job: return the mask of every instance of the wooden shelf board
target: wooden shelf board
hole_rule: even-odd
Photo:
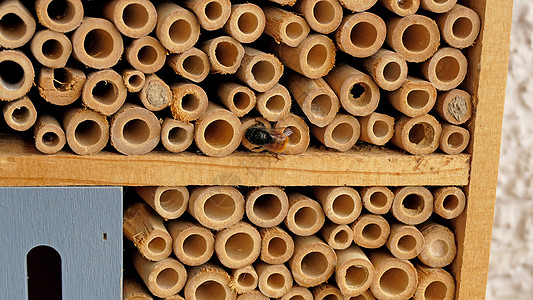
[[[281,156],[280,161],[267,154],[256,154],[238,151],[227,157],[215,158],[193,153],[174,154],[164,151],[155,151],[143,156],[125,156],[117,153],[104,151],[94,156],[79,156],[66,151],[53,155],[44,155],[38,152],[30,142],[10,135],[0,135],[0,186],[69,186],[116,185],[120,186],[173,185],[252,185],[256,186],[273,185],[285,186],[328,185],[370,186],[374,185],[391,186],[424,185],[451,185],[462,186],[468,184],[470,156],[465,154],[451,156],[442,154],[434,154],[427,156],[414,156],[398,151],[363,145],[344,153],[312,148],[302,155],[290,156]]]

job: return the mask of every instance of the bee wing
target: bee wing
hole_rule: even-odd
[[[284,134],[288,137],[292,135],[295,132],[289,127],[288,127],[283,130],[283,134]]]

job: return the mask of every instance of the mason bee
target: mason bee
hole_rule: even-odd
[[[269,153],[273,155],[277,158],[277,154],[281,153],[285,150],[287,146],[289,141],[289,136],[294,132],[289,128],[274,128],[270,129],[266,128],[263,124],[258,122],[258,123],[248,128],[245,133],[245,139],[249,141],[249,142],[257,147],[253,149],[259,149]]]

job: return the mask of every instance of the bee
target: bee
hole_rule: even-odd
[[[253,150],[259,149],[270,154],[279,159],[278,154],[282,153],[286,148],[289,141],[289,137],[294,132],[289,128],[276,128],[269,129],[265,127],[262,123],[258,122],[257,124],[251,126],[246,130],[245,135],[245,139],[249,141],[251,144],[256,146]]]

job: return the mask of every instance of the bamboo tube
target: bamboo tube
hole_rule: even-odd
[[[228,273],[221,268],[212,264],[208,263],[200,266],[189,269],[188,274],[188,279],[184,291],[185,299],[198,300],[211,300],[215,294],[217,300],[232,300],[236,298],[236,294],[235,290],[231,289],[229,284],[231,279]]]
[[[385,218],[379,215],[367,214],[361,214],[355,222],[351,226],[353,233],[353,239],[356,244],[362,247],[370,249],[376,249],[384,245],[387,241],[389,237],[390,231],[390,227],[389,223],[385,219]]]
[[[303,236],[309,236],[318,232],[322,227],[325,221],[324,211],[318,202],[300,193],[292,193],[288,195],[289,206],[287,216],[284,222],[289,230],[296,235]]]
[[[464,128],[458,126],[447,124],[442,124],[442,132],[439,146],[440,150],[450,155],[456,155],[461,153],[465,150],[469,143],[470,139],[470,134],[468,130]]]
[[[209,102],[206,112],[203,116],[198,119],[195,126],[195,141],[197,146],[205,155],[215,157],[221,157],[229,155],[236,150],[240,143],[243,135],[241,122],[236,115],[211,102]]]
[[[346,297],[343,299],[348,300],[376,300],[376,299],[370,290],[369,288],[368,290],[357,296],[353,297]]]
[[[306,288],[295,285],[283,296],[278,299],[283,300],[313,300],[313,296],[310,291]]]
[[[340,62],[336,67],[331,70],[324,78],[325,80],[338,97],[343,108],[349,113],[356,116],[366,116],[372,113],[378,106],[380,98],[380,92],[378,87],[371,77],[348,65]]]
[[[156,74],[151,74],[145,77],[145,83],[142,89],[138,94],[139,99],[145,108],[151,111],[160,111],[164,109],[170,105],[173,98],[173,92],[168,84],[157,76]]]
[[[72,52],[72,45],[69,39],[64,34],[48,30],[40,30],[33,37],[30,46],[31,51],[36,60],[43,65],[50,68],[64,68]]]
[[[123,226],[124,236],[135,244],[140,254],[147,259],[153,261],[159,261],[168,257],[172,251],[172,239],[169,233],[163,223],[163,219],[158,215],[145,203],[140,202],[132,205],[124,211]]]
[[[360,134],[360,125],[356,118],[351,115],[347,114],[338,113],[335,117],[332,122],[324,127],[319,127],[311,124],[311,133],[321,142],[327,147],[341,151],[347,151],[353,147],[359,138]]]
[[[244,267],[232,270],[231,273],[232,278],[230,282],[230,287],[238,293],[236,294],[242,294],[251,292],[257,288],[258,282],[258,275],[256,271],[252,265],[249,265]]]
[[[132,67],[146,74],[151,74],[160,70],[164,65],[166,61],[166,50],[158,40],[150,36],[146,36],[133,40],[125,49],[124,54],[125,58]]]
[[[259,257],[261,248],[261,237],[258,231],[251,225],[245,222],[241,221],[229,227],[216,233],[215,240],[215,252],[221,264],[229,268],[235,269],[244,267],[251,264]]]
[[[217,94],[222,104],[232,112],[238,117],[242,117],[247,114],[255,107],[256,103],[256,96],[254,92],[250,89],[240,84],[232,82],[225,82],[218,85],[217,90]]]
[[[471,118],[473,110],[472,98],[468,93],[462,90],[455,89],[439,94],[436,101],[435,110],[441,118],[450,123],[455,125],[459,125],[464,123]]]
[[[345,16],[335,34],[337,46],[340,50],[355,57],[363,58],[372,56],[381,48],[385,40],[387,28],[385,22],[378,15],[368,12],[363,12]]]
[[[273,50],[275,54],[285,66],[309,78],[316,79],[325,76],[334,67],[336,51],[333,41],[324,35],[316,34],[309,34],[298,46],[294,48],[284,44],[273,45]]]
[[[298,1],[296,0],[269,0],[270,2],[277,3],[283,6],[287,5],[288,6],[292,6]]]
[[[110,135],[111,145],[119,152],[125,155],[143,155],[153,150],[159,144],[161,133],[161,125],[158,118],[152,112],[137,105],[127,103],[111,118]]]
[[[52,69],[50,68],[42,68],[38,77],[37,82],[38,87],[41,97],[50,103],[60,106],[70,105],[80,97],[86,81],[86,74],[77,69],[67,67],[67,68]]]
[[[292,256],[294,252],[294,242],[291,236],[281,228],[276,226],[271,228],[263,228],[259,229],[262,240],[261,244],[261,248],[260,259],[265,262],[269,264],[282,264],[288,261]]]
[[[103,13],[104,17],[113,23],[119,32],[128,37],[133,38],[140,38],[146,36],[154,30],[158,18],[156,9],[150,0],[115,0],[108,3],[104,6]]]
[[[4,119],[7,125],[11,128],[17,131],[25,131],[30,129],[35,123],[37,119],[37,112],[33,103],[26,95],[22,98],[11,102],[6,103],[3,108],[3,113]]]
[[[377,53],[363,61],[363,67],[372,77],[378,86],[387,91],[394,91],[401,87],[407,77],[408,71],[408,67],[406,61],[397,53],[384,49],[380,49]]]
[[[411,118],[404,116],[396,120],[395,131],[392,139],[392,143],[404,150],[415,155],[427,155],[433,153],[438,148],[442,131],[442,128],[438,121],[431,115],[425,115],[415,118]]]
[[[306,21],[301,17],[292,12],[276,7],[264,7],[263,9],[266,19],[266,24],[264,33],[274,38],[277,43],[283,43],[291,47],[296,47],[308,36],[310,29]]]
[[[390,235],[386,244],[392,255],[399,259],[412,259],[416,257],[422,250],[424,242],[424,237],[422,234],[415,226],[398,223],[393,223],[395,224],[391,224],[391,230]]]
[[[334,32],[339,26],[342,20],[343,12],[341,4],[336,0],[301,0],[296,3],[295,10],[305,18],[310,28],[317,32],[324,34],[328,34]]]
[[[281,297],[287,293],[293,284],[293,279],[290,272],[284,264],[272,265],[267,264],[263,262],[257,262],[255,265],[258,275],[258,287],[261,292],[265,295],[271,298],[277,298]]]
[[[161,141],[166,150],[175,153],[182,152],[186,150],[192,143],[194,139],[194,126],[193,124],[177,120],[170,118],[165,118],[162,125],[161,134]]]
[[[253,152],[260,152],[264,151],[260,148],[257,148],[257,146],[251,143],[246,138],[246,131],[247,131],[249,127],[256,125],[261,124],[267,129],[271,129],[272,127],[270,123],[265,119],[261,117],[245,117],[241,119],[243,135],[242,139],[241,144],[242,145],[250,151]]]
[[[440,41],[440,34],[439,29],[435,21],[425,16],[415,14],[405,17],[395,17],[388,20],[387,25],[387,34],[386,41],[388,45],[408,62],[422,62],[430,58],[438,49]]]
[[[464,192],[460,188],[456,187],[442,187],[432,191],[435,200],[434,203],[434,212],[440,216],[446,219],[453,219],[457,217],[464,211],[466,204],[466,197]]]
[[[186,187],[175,187],[159,186],[157,187],[154,186],[150,187],[139,187],[135,188],[135,192],[161,216],[166,221],[180,217],[185,211],[188,205],[189,193]]]
[[[467,60],[460,50],[453,48],[446,47],[440,49],[427,61],[421,65],[421,69],[423,77],[431,82],[436,89],[442,91],[448,91],[457,87],[462,83],[466,76],[468,64]]]
[[[289,115],[292,101],[291,97],[288,90],[283,86],[278,83],[273,87],[265,92],[256,94],[256,104],[255,108],[265,119],[271,122],[279,121]]]
[[[330,247],[335,250],[343,250],[349,247],[353,241],[353,232],[348,225],[340,225],[333,223],[328,222],[324,225],[320,231],[321,235]]]
[[[213,235],[210,230],[198,224],[183,220],[174,220],[167,223],[168,230],[173,240],[173,251],[177,258],[184,264],[190,266],[198,266],[207,262],[212,256],[214,252],[214,248],[215,240]]]
[[[227,21],[222,30],[227,34],[231,36],[240,43],[251,43],[258,39],[264,31],[266,24],[266,18],[261,8],[257,5],[250,3],[246,3],[244,4],[235,4],[231,6],[231,13]]]
[[[109,139],[109,124],[106,118],[101,114],[86,108],[71,108],[63,115],[63,129],[64,127],[67,142],[71,150],[78,155],[92,155],[98,153],[106,146]]]
[[[35,74],[32,63],[24,53],[18,50],[4,50],[0,52],[0,100],[5,101],[12,101],[21,98],[28,93],[33,85]]]
[[[239,295],[238,295],[236,299],[239,300],[268,300],[271,298],[264,296],[261,292],[257,290],[253,290],[253,291]]]
[[[201,27],[206,30],[210,31],[215,30],[222,28],[229,18],[231,11],[231,4],[229,0],[204,0],[200,1],[188,0],[182,3],[195,14]]]
[[[153,300],[152,296],[145,287],[136,280],[132,278],[124,278],[123,283],[123,300]]]
[[[387,93],[387,98],[390,104],[399,111],[410,117],[418,117],[428,113],[434,106],[437,98],[437,92],[434,86],[430,82],[416,78],[408,76],[406,80],[398,90]]]
[[[36,14],[40,23],[51,30],[64,33],[75,30],[82,22],[84,15],[84,8],[81,0],[67,0],[63,1],[47,0],[35,0],[35,6]]]
[[[121,74],[124,82],[124,84],[128,92],[135,93],[140,92],[144,86],[146,81],[146,77],[145,74],[137,70],[133,69],[124,69]]]
[[[17,0],[4,0],[0,5],[0,29],[0,47],[12,49],[13,48],[18,48],[26,44],[31,39],[35,32],[36,28],[36,23],[31,13],[24,5],[24,4]]]
[[[384,145],[392,139],[394,131],[394,123],[395,121],[393,117],[383,114],[374,112],[367,116],[358,118],[360,124],[361,132],[359,139],[368,143],[380,146]]]
[[[82,91],[82,100],[84,105],[91,109],[101,113],[106,116],[109,116],[115,113],[123,106],[127,96],[127,91],[122,76],[112,69],[105,69],[107,70],[96,71],[89,74]]]
[[[162,2],[156,6],[158,17],[157,25],[155,31],[156,36],[164,47],[172,53],[181,53],[193,47],[199,39],[200,30],[200,26],[196,17],[193,13],[171,2]]]
[[[73,50],[72,54],[75,59],[89,67],[97,69],[103,69],[110,68],[117,64],[121,57],[123,52],[123,42],[122,37],[113,24],[107,20],[96,18],[85,17],[82,23],[71,36]]]
[[[480,18],[475,11],[467,7],[457,4],[449,11],[435,18],[440,29],[443,40],[451,46],[460,49],[472,46],[480,32],[481,24]]]
[[[182,264],[178,260],[171,258],[166,258],[162,260],[154,262],[148,260],[136,251],[133,256],[133,263],[135,268],[150,291],[153,295],[162,298],[174,295],[180,291],[184,286],[187,280],[187,272]]]
[[[283,65],[276,56],[248,47],[244,47],[245,53],[240,66],[234,75],[245,83],[251,88],[258,92],[266,92],[277,84],[280,78],[283,74]]]
[[[171,88],[172,92],[172,101],[170,106],[174,119],[186,122],[192,121],[197,119],[204,115],[208,106],[208,98],[206,92],[199,86],[195,84],[184,82],[174,84]]]
[[[455,258],[457,251],[454,233],[446,227],[432,222],[427,222],[420,225],[418,230],[423,234],[425,241],[423,248],[418,257],[422,263],[433,268],[441,268],[450,264]]]
[[[167,64],[179,75],[186,79],[190,80],[197,83],[202,82],[206,78],[209,73],[211,66],[207,54],[198,48],[193,47],[179,54],[175,54],[168,56],[167,60]]]
[[[313,187],[313,193],[318,202],[322,205],[325,214],[328,219],[334,223],[339,224],[349,224],[356,220],[359,215],[360,215],[362,207],[361,199],[358,192],[352,188],[348,187]]]
[[[397,14],[398,15],[403,17],[408,16],[414,14],[418,11],[420,4],[420,0],[404,0],[400,1],[394,0],[379,0],[380,4],[387,9]]]
[[[418,280],[418,276],[416,270],[411,262],[395,258],[390,254],[382,250],[368,252],[368,256],[375,268],[375,275],[374,280],[370,288],[373,295],[379,299],[407,299],[413,296],[417,286]]]
[[[336,282],[340,290],[345,297],[357,296],[367,290],[373,282],[375,270],[373,265],[363,251],[357,245],[353,245],[345,250],[337,251],[337,262],[335,272],[335,276]]]
[[[215,230],[220,230],[231,226],[243,218],[244,212],[244,198],[240,192],[233,187],[225,186],[212,186],[208,187],[198,187],[193,189],[190,194],[188,212],[201,224],[205,227]]]
[[[168,297],[164,298],[164,300],[184,300],[186,299],[182,297],[178,294]]]
[[[311,289],[311,291],[315,300],[339,300],[344,299],[344,297],[339,289],[335,286],[328,284],[322,284]]]
[[[422,9],[436,13],[444,13],[452,9],[455,5],[457,1],[458,0],[421,0],[421,1],[420,5]]]
[[[295,249],[294,254],[289,261],[289,265],[294,279],[298,284],[304,287],[308,287],[315,286],[324,282],[332,275],[336,264],[337,258],[335,251],[317,237],[315,235],[306,237],[294,236]]]
[[[430,191],[424,187],[419,186],[417,187],[408,187],[398,188],[394,191],[395,195],[391,209],[393,216],[402,223],[410,225],[416,225],[425,222],[431,215],[433,211],[433,206],[434,198]]]
[[[320,127],[324,127],[332,122],[339,109],[339,99],[335,93],[323,79],[310,79],[292,72],[287,79],[287,87],[309,120],[310,123]]]
[[[388,213],[392,205],[394,197],[393,192],[389,188],[381,186],[377,186],[375,187],[368,187],[362,188],[359,192],[361,196],[363,206],[371,213],[376,214],[382,215]]]
[[[231,37],[227,36],[219,36],[219,37],[206,41],[200,47],[207,55],[209,59],[211,71],[212,73],[231,74],[235,73],[241,64],[245,51],[243,46],[238,41]]]
[[[258,187],[249,189],[245,198],[245,212],[250,222],[259,227],[268,228],[279,225],[286,217],[288,210],[288,198],[283,189],[276,187]]]
[[[65,133],[62,128],[58,121],[53,117],[49,115],[40,115],[37,119],[36,123],[34,127],[35,145],[37,149],[41,152],[45,154],[54,154],[62,150],[66,142]]]
[[[290,131],[291,133],[288,137],[289,141],[283,153],[288,154],[299,154],[304,153],[307,149],[310,143],[309,128],[304,120],[297,116],[293,114],[289,114],[289,115],[276,123],[274,127],[278,129],[282,128],[286,131]]]
[[[418,274],[418,285],[414,296],[414,300],[422,300],[435,299],[450,300],[454,299],[455,293],[455,282],[453,278],[449,273],[442,269],[429,268],[421,264],[414,264]]]

